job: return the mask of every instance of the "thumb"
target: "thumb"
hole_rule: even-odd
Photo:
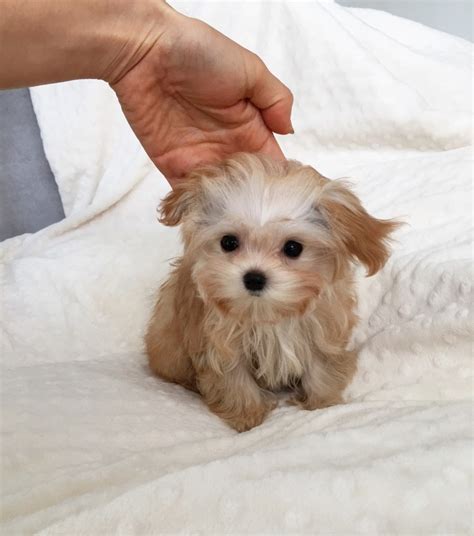
[[[287,134],[295,132],[291,122],[291,113],[293,102],[293,96],[290,90],[268,70],[264,63],[256,56],[254,56],[255,66],[255,75],[253,81],[253,86],[249,88],[249,96],[251,103],[255,105],[260,111],[264,121],[268,128],[272,131],[279,134]]]

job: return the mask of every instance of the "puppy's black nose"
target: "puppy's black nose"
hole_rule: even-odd
[[[266,277],[263,273],[256,271],[252,271],[246,273],[243,277],[243,281],[246,288],[250,291],[258,291],[262,290],[265,286],[267,281]]]

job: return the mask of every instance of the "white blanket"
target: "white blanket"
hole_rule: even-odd
[[[347,9],[330,2],[219,2],[173,3],[178,9],[204,19],[262,56],[271,69],[295,91],[294,136],[280,140],[288,156],[312,164],[329,177],[351,177],[367,208],[379,217],[402,217],[410,224],[398,231],[393,257],[381,274],[360,281],[360,324],[353,339],[360,348],[359,372],[347,392],[348,404],[312,413],[281,405],[260,428],[238,435],[208,411],[197,396],[152,377],[142,352],[143,332],[159,281],[167,274],[168,260],[179,252],[176,230],[162,228],[155,220],[155,206],[169,187],[147,158],[122,117],[114,95],[105,84],[89,81],[34,88],[32,94],[46,153],[58,183],[67,219],[35,234],[18,237],[1,243],[2,457],[2,534],[123,535],[236,533],[241,534],[469,534],[472,528],[472,282],[471,45],[462,40],[380,12]]]

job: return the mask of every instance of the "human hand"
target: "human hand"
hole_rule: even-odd
[[[106,76],[117,95],[125,115],[135,133],[152,160],[172,184],[188,171],[200,164],[217,161],[233,153],[241,151],[260,152],[279,158],[284,157],[272,133],[287,134],[293,132],[290,117],[293,98],[288,88],[272,75],[258,57],[199,20],[189,18],[176,12],[159,0],[155,4],[160,11],[160,24],[143,38],[136,28],[137,41],[129,44],[129,49],[124,52],[131,60],[116,62],[120,67]]]
[[[259,58],[204,23],[177,13],[162,0],[82,0],[27,2],[20,11],[17,0],[2,0],[2,16],[0,20],[0,89],[29,86],[86,78],[98,78],[107,81],[116,92],[126,117],[150,157],[171,183],[199,164],[217,161],[233,153],[241,151],[260,152],[283,158],[282,153],[273,136],[273,132],[284,134],[292,132],[290,119],[292,100],[291,92],[271,74]]]

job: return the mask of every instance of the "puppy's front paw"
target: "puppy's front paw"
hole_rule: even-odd
[[[245,432],[261,424],[270,411],[276,407],[277,403],[276,399],[269,398],[257,404],[248,405],[241,407],[239,411],[224,415],[220,415],[230,426],[239,432]]]
[[[308,396],[306,395],[298,394],[288,400],[289,405],[297,405],[303,409],[313,411],[311,410],[322,409],[343,403],[341,397],[327,398],[323,398],[313,395]]]

